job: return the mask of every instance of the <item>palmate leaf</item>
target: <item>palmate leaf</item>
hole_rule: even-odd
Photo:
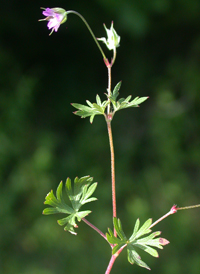
[[[137,97],[131,101],[130,101],[132,96],[131,95],[124,99],[125,98],[120,98],[117,102],[117,98],[119,94],[119,90],[121,86],[121,82],[119,82],[115,87],[109,98],[111,102],[113,107],[114,113],[119,110],[131,107],[137,107],[143,102],[149,98],[147,97],[140,97],[142,98]]]
[[[117,102],[117,98],[119,95],[119,90],[121,86],[121,82],[120,82],[114,87],[113,92],[110,92],[110,95],[106,94],[108,98],[106,101],[101,102],[99,95],[96,96],[96,103],[92,103],[86,99],[87,105],[84,105],[76,103],[72,103],[72,106],[76,108],[77,109],[79,109],[73,113],[83,118],[90,117],[90,123],[92,123],[96,115],[104,115],[106,107],[110,104],[111,101],[112,105],[112,116],[114,115],[116,111],[127,108],[132,107],[137,107],[143,102],[149,98],[147,97],[140,97],[142,98],[137,97],[131,101],[131,95],[126,98],[120,98]]]
[[[154,232],[147,236],[142,238],[141,237],[145,235],[150,233],[151,231],[150,227],[152,223],[152,219],[148,219],[139,229],[140,223],[139,219],[137,219],[133,232],[133,233],[129,239],[127,239],[122,229],[121,221],[119,219],[115,218],[113,220],[114,227],[117,233],[117,237],[115,237],[113,231],[110,229],[108,229],[109,234],[108,232],[106,235],[108,242],[114,246],[112,250],[112,254],[114,254],[121,248],[125,246],[127,246],[127,256],[128,260],[131,264],[135,263],[141,267],[143,267],[147,269],[150,269],[148,265],[144,262],[142,261],[140,256],[135,249],[135,248],[139,248],[143,250],[149,254],[154,257],[158,257],[158,253],[156,249],[155,249],[151,247],[156,247],[163,250],[163,246],[169,243],[169,241],[163,238],[155,238],[161,234],[161,232],[160,231]]]
[[[102,103],[98,94],[96,97],[96,102],[98,103],[91,103],[91,102],[87,100],[86,103],[87,101],[88,106],[82,105],[83,104],[72,103],[72,106],[78,109],[79,110],[74,112],[74,113],[82,118],[90,117],[90,123],[92,123],[94,119],[95,115],[104,115],[105,109],[109,102],[108,100],[103,102]]]
[[[137,219],[133,232],[133,233],[129,239],[127,247],[128,257],[129,262],[133,263],[133,261],[140,266],[145,268],[150,269],[141,259],[140,256],[138,257],[135,252],[135,247],[137,247],[143,250],[148,253],[152,256],[154,257],[158,257],[158,253],[156,249],[152,248],[152,246],[161,249],[163,249],[163,245],[165,245],[169,243],[169,241],[163,238],[159,238],[153,239],[156,237],[160,235],[161,233],[160,231],[154,232],[152,233],[148,236],[141,238],[139,238],[143,236],[150,233],[151,231],[150,227],[152,223],[152,219],[148,219],[141,227],[139,230],[139,227],[140,223],[139,219]]]
[[[44,203],[53,207],[49,208],[45,208],[42,213],[46,215],[62,213],[70,215],[62,219],[58,220],[58,224],[62,226],[65,225],[64,230],[68,231],[73,234],[77,234],[76,233],[73,228],[77,228],[76,219],[80,222],[83,217],[87,216],[91,212],[90,210],[80,211],[81,206],[85,204],[96,200],[96,198],[91,196],[94,192],[97,186],[97,182],[92,184],[93,178],[89,176],[87,176],[80,178],[76,177],[74,181],[73,187],[70,179],[69,178],[66,180],[65,189],[69,199],[71,202],[72,207],[68,206],[65,201],[63,197],[63,184],[61,181],[58,187],[56,193],[56,197],[54,194],[52,189],[47,195]]]

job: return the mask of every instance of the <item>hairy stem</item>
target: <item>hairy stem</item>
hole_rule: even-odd
[[[107,125],[109,140],[110,147],[111,159],[111,178],[112,194],[112,198],[113,214],[113,218],[116,217],[117,217],[116,202],[116,197],[115,180],[115,164],[114,147],[112,133],[111,125],[111,121],[107,120]],[[114,230],[114,235],[117,236],[115,229]]]
[[[110,99],[108,99],[109,101],[109,103],[107,107],[107,115],[105,115],[107,126],[108,133],[109,139],[110,150],[111,156],[111,177],[112,195],[112,200],[113,214],[113,218],[116,217],[117,217],[116,202],[116,198],[115,179],[115,162],[114,147],[112,133],[111,123],[113,115],[110,108]],[[108,75],[108,83],[107,94],[108,98],[110,97],[111,93],[111,73],[112,63],[107,63]],[[117,236],[115,229],[114,230],[114,235]]]
[[[178,207],[177,210],[180,210],[191,209],[195,208],[200,207],[200,204],[195,205],[183,207]]]

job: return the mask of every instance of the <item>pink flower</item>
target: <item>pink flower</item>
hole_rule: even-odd
[[[59,27],[63,23],[67,20],[67,13],[64,9],[60,8],[45,8],[47,9],[41,8],[45,10],[42,13],[42,14],[47,17],[38,21],[48,21],[48,22],[47,26],[50,31],[51,28],[50,36],[53,32],[53,31],[57,32]]]

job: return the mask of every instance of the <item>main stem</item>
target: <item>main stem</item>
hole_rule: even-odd
[[[112,195],[112,200],[113,214],[113,218],[116,217],[117,217],[116,202],[116,198],[115,179],[115,162],[114,147],[112,133],[111,122],[112,118],[112,114],[110,108],[110,104],[109,102],[107,109],[107,114],[106,119],[108,132],[110,149],[111,157],[111,177]],[[112,64],[108,64],[107,66],[108,70],[108,87],[107,89],[108,95],[109,98],[111,94],[111,70]],[[117,236],[115,229],[114,230],[114,235]]]
[[[111,125],[111,121],[107,121],[107,125],[109,140],[110,147],[111,159],[111,179],[112,193],[112,197],[113,213],[113,218],[116,217],[117,217],[116,202],[116,197],[115,180],[115,162],[114,149],[112,133]],[[115,229],[114,232],[115,236],[117,236],[116,233]]]
[[[126,245],[126,244],[120,248],[114,255],[112,255],[107,268],[105,274],[109,274],[110,273],[114,263],[116,259],[119,255]]]
[[[105,274],[109,274],[110,273],[114,263],[117,257],[114,255],[112,255],[112,256],[109,263],[107,268]]]
[[[107,107],[107,115],[105,115],[106,119],[108,132],[110,148],[111,156],[111,175],[112,195],[112,196],[113,218],[117,217],[116,202],[115,178],[115,166],[114,147],[112,133],[111,122],[112,118],[112,114],[110,110],[110,101]],[[111,93],[111,68],[114,63],[116,56],[116,48],[113,53],[113,58],[111,62],[112,63],[109,63],[101,47],[92,30],[87,22],[83,16],[77,12],[72,10],[66,12],[68,14],[72,13],[80,17],[81,19],[85,24],[93,38],[103,57],[105,63],[108,69],[108,88],[107,90],[108,94],[108,98],[110,97]],[[109,274],[116,259],[118,255],[114,254],[116,255],[112,255],[105,274]],[[84,218],[83,221],[99,233],[103,238],[107,240],[106,236],[98,229],[92,224]],[[116,238],[118,236],[114,227],[114,234]]]

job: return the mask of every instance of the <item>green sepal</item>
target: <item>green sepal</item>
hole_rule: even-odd
[[[78,109],[79,110],[74,112],[74,113],[82,118],[90,117],[90,123],[92,123],[94,119],[95,115],[104,115],[104,114],[106,107],[109,103],[109,101],[107,100],[102,102],[98,94],[96,97],[96,103],[91,103],[90,101],[86,100],[88,106],[82,105],[83,104],[72,103],[72,106]]]
[[[97,200],[95,197],[91,197],[95,190],[97,186],[96,182],[92,184],[93,178],[89,176],[87,176],[80,178],[76,177],[74,181],[73,188],[70,178],[66,179],[65,189],[68,197],[71,202],[72,207],[68,206],[65,201],[63,197],[63,184],[61,181],[56,191],[56,198],[52,190],[46,196],[44,204],[49,204],[53,208],[45,208],[42,213],[46,215],[60,213],[68,214],[70,215],[62,219],[58,220],[58,225],[65,225],[64,230],[71,232],[72,234],[76,234],[73,227],[77,228],[76,219],[80,222],[82,218],[83,218],[92,212],[90,210],[80,211],[81,206],[87,203]]]

